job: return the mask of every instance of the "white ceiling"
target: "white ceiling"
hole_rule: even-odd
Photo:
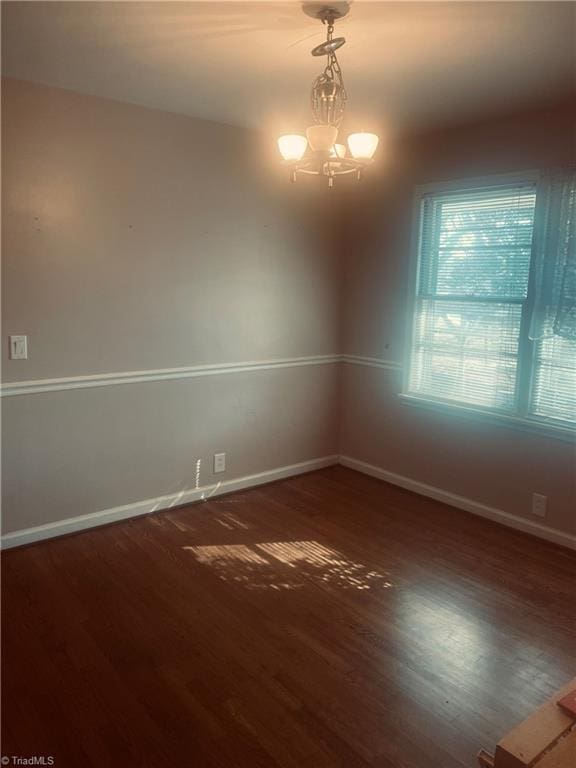
[[[285,132],[302,129],[309,121],[308,88],[324,62],[309,55],[310,49],[325,37],[321,23],[303,14],[300,2],[213,2],[3,2],[3,71],[5,75],[223,122]],[[575,82],[575,2],[374,2],[355,0],[348,17],[337,23],[337,34],[345,35],[348,43],[338,52],[349,95],[349,127],[368,129],[384,122],[391,130],[416,129],[555,100],[569,94]]]

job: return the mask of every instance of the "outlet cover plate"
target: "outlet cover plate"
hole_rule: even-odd
[[[214,453],[213,470],[214,474],[223,473],[226,469],[226,452]]]
[[[542,494],[534,493],[532,495],[532,514],[539,517],[544,518],[546,517],[547,507],[547,496]]]

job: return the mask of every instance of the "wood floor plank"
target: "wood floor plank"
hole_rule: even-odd
[[[245,768],[471,768],[479,748],[491,746],[575,674],[576,662],[575,606],[576,554],[341,467],[334,467],[285,481],[3,553],[3,752],[12,755],[55,755],[57,766]]]

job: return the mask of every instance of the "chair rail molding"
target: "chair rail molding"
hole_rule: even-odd
[[[379,358],[347,354],[343,354],[341,357],[342,362],[349,364],[371,367],[374,367],[389,370],[402,370],[403,366],[400,362]]]
[[[209,376],[278,369],[339,363],[342,357],[337,354],[289,358],[282,358],[259,361],[207,364],[174,368],[108,373],[100,373],[87,375],[24,381],[7,382],[2,385],[1,394],[4,397],[35,394],[76,389],[170,380],[195,378]]]
[[[6,397],[37,394],[78,389],[193,378],[248,372],[254,372],[287,368],[345,363],[399,371],[402,366],[397,362],[376,358],[336,354],[321,355],[273,359],[258,361],[206,364],[173,368],[107,373],[97,373],[88,375],[6,382],[1,385],[0,396]]]

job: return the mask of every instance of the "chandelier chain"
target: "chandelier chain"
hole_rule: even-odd
[[[334,16],[330,14],[322,19],[322,23],[327,25],[326,51],[327,61],[323,73],[316,78],[312,88],[311,103],[315,123],[327,123],[339,126],[343,118],[347,99],[347,94],[344,84],[343,75],[335,51],[331,46],[334,30]],[[325,86],[330,86],[327,93]],[[328,91],[330,95],[327,100]]]

